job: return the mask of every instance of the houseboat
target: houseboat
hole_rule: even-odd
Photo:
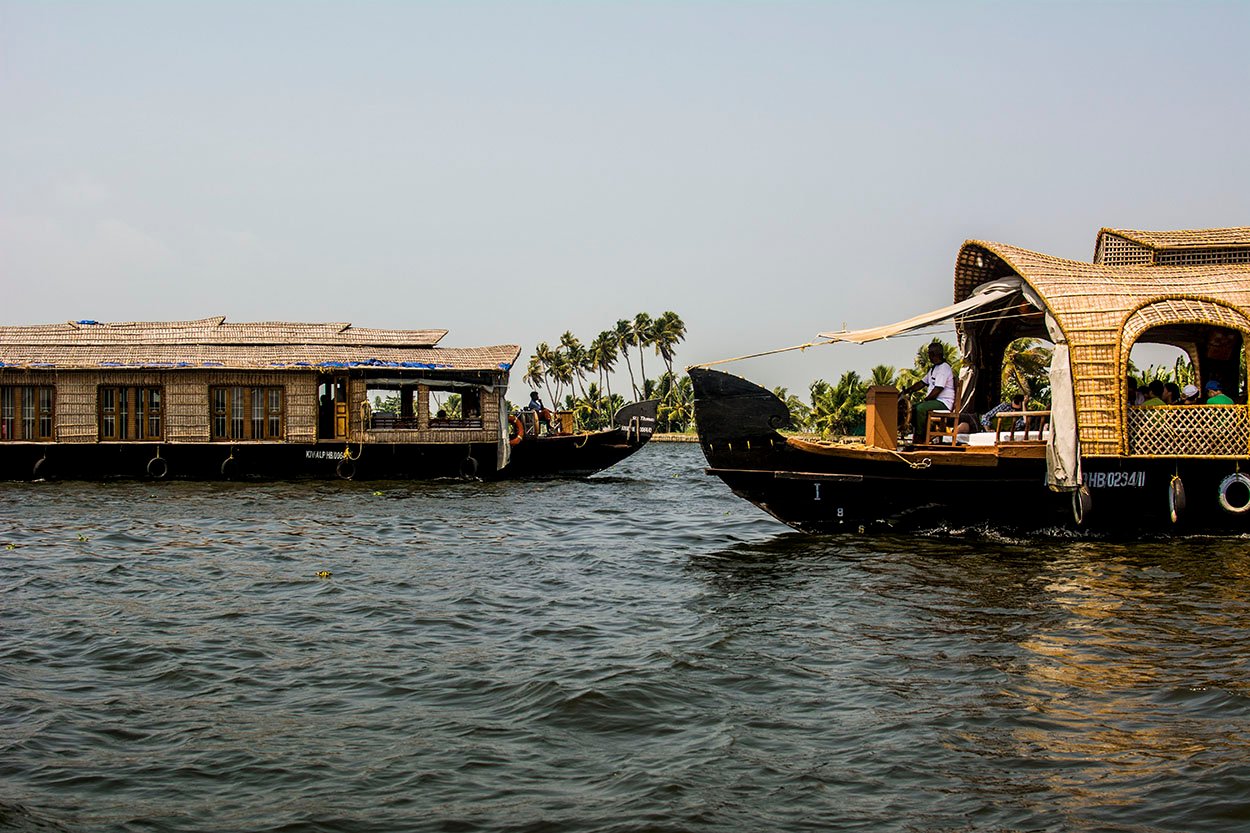
[[[792,433],[788,408],[764,387],[709,367],[690,367],[699,437],[709,468],[737,494],[797,529],[816,532],[992,525],[1024,531],[1076,527],[1129,532],[1169,530],[1202,533],[1250,532],[1250,421],[1244,387],[1246,338],[1250,333],[1250,228],[1155,232],[1103,228],[1097,236],[1093,262],[1075,262],[996,242],[966,241],[956,256],[953,305],[885,327],[820,334],[822,341],[863,343],[919,330],[953,320],[962,364],[954,409],[933,413],[907,437],[898,438],[899,391],[886,386],[868,389],[865,440],[846,443]],[[1199,390],[1217,382],[1232,403],[1142,407],[1129,399],[1129,355],[1135,344],[1170,344],[1189,356]],[[959,433],[1000,402],[1003,355],[1017,338],[1038,338],[1053,344],[1050,410],[1000,413],[992,432]]]
[[[218,317],[184,322],[104,323],[88,320],[49,325],[0,327],[0,475],[7,479],[136,476],[155,478],[420,477],[492,475],[506,468],[510,455],[505,397],[510,369],[520,352],[516,345],[469,348],[439,347],[446,330],[380,330],[339,323],[232,323]],[[439,415],[441,401],[458,395],[461,411],[455,419]],[[372,403],[382,396],[398,404],[394,413],[374,412]]]

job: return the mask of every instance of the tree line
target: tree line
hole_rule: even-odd
[[[676,378],[673,368],[676,346],[686,339],[686,326],[677,312],[666,311],[655,317],[641,311],[631,319],[619,319],[612,328],[603,331],[586,344],[570,331],[565,331],[553,348],[547,341],[539,343],[530,357],[523,380],[533,388],[546,391],[546,401],[563,410],[573,411],[579,429],[592,430],[609,426],[614,413],[628,402],[654,398],[659,400],[658,431],[686,431],[693,421],[693,391],[688,377]],[[666,370],[654,379],[647,377],[646,356],[649,351],[659,358]],[[613,390],[614,375],[618,384],[623,381],[618,368],[622,362],[628,375],[631,400]]]

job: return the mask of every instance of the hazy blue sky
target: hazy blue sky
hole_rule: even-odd
[[[519,342],[525,352],[570,328],[584,340],[637,311],[678,311],[690,330],[678,357],[683,365],[803,342],[825,329],[879,324],[949,302],[955,253],[966,238],[997,240],[1087,261],[1101,225],[1154,229],[1250,224],[1250,2],[1005,2],[509,2],[0,2],[0,265],[5,293],[3,323],[193,318],[343,320],[364,326],[450,329],[449,346]],[[906,339],[873,347],[835,346],[729,366],[759,381],[804,389],[812,379],[882,362],[909,364],[918,342]]]

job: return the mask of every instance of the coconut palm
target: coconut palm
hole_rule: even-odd
[[[1018,392],[1031,399],[1048,373],[1053,351],[1034,338],[1022,338],[1011,341],[1004,352],[1001,382],[1004,396]]]
[[[624,319],[620,319],[616,323],[613,332],[621,356],[625,361],[631,382],[631,387],[635,399],[638,399],[638,389],[629,359],[628,348],[634,344],[633,328],[630,322]]]
[[[557,350],[552,353],[552,359],[548,373],[549,377],[556,383],[554,402],[560,402],[563,392],[563,387],[567,385],[572,388],[575,375],[573,365],[565,351]]]
[[[527,369],[526,379],[532,386],[537,387],[540,381],[547,393],[547,401],[554,405],[556,401],[551,388],[551,369],[555,354],[546,342],[541,342],[535,348],[535,352]]]
[[[674,311],[665,311],[655,320],[653,330],[653,341],[656,351],[662,358],[670,376],[673,372],[674,347],[686,338],[686,326],[680,317]]]
[[[661,378],[663,393],[658,412],[658,420],[669,432],[685,432],[693,423],[693,386],[689,377],[684,375],[679,379],[675,379],[671,373]]]
[[[643,382],[643,397],[647,398],[646,384],[647,380],[644,361],[645,349],[654,343],[654,323],[648,313],[638,312],[631,324],[633,343],[638,349],[640,365],[640,372]]]
[[[584,380],[584,374],[588,366],[588,359],[586,350],[578,338],[569,331],[565,331],[562,335],[560,341],[560,348],[567,358],[572,380],[576,382],[578,387],[581,391],[582,397],[586,399],[586,392]]]
[[[611,373],[618,357],[618,349],[614,334],[608,330],[600,333],[590,345],[588,351],[591,368],[597,372],[601,386],[605,389],[608,399],[612,394],[610,384]]]
[[[807,428],[811,412],[811,408],[796,395],[790,393],[786,387],[778,386],[771,392],[788,408],[791,426],[798,431]]]
[[[870,372],[870,379],[869,384],[872,386],[897,386],[898,376],[897,370],[893,366],[881,364],[873,367]]]
[[[811,385],[812,412],[811,423],[813,429],[823,434],[844,435],[855,425],[865,412],[866,389],[856,371],[847,371],[840,378],[836,387],[822,380],[818,380]]]

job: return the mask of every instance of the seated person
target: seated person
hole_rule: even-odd
[[[537,391],[532,391],[530,401],[525,407],[526,410],[534,411],[539,424],[547,427],[548,433],[551,431],[551,412],[545,408],[541,400]]]
[[[943,347],[935,342],[928,346],[928,358],[932,365],[930,371],[919,381],[905,389],[902,393],[909,394],[922,389],[927,389],[926,397],[915,405],[913,411],[913,432],[923,432],[928,413],[932,411],[950,411],[954,406],[954,377],[952,367],[945,361]]]
[[[1169,382],[1164,385],[1163,401],[1168,405],[1181,405],[1183,401],[1180,387],[1175,383]]]
[[[1200,399],[1200,390],[1195,384],[1187,384],[1182,390],[1182,404],[1201,404]]]
[[[1211,379],[1206,384],[1207,397],[1206,404],[1217,405],[1230,405],[1235,404],[1233,400],[1222,392],[1222,388],[1221,383],[1217,380]]]
[[[1166,404],[1162,397],[1165,391],[1164,383],[1157,379],[1149,383],[1148,390],[1150,396],[1141,403],[1141,407],[1158,407]]]
[[[1005,400],[992,408],[981,418],[981,426],[984,431],[998,431],[1000,421],[1005,422],[1006,418],[998,419],[998,414],[1005,412],[1023,412],[1025,408],[1025,399],[1023,394],[1016,394],[1009,401]],[[1021,429],[1025,427],[1025,419],[1021,417],[1016,419],[1014,429]]]

